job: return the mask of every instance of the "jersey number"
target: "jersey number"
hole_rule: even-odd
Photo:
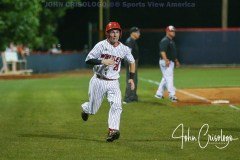
[[[113,69],[114,71],[118,71],[119,65],[119,63],[115,64],[115,65]]]

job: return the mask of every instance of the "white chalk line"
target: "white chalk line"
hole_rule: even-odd
[[[212,101],[204,97],[199,96],[195,94],[190,93],[186,91],[178,89],[175,90],[177,91],[188,96],[201,100],[208,103],[211,103]],[[139,78],[140,80],[148,82],[152,84],[159,85],[159,82],[148,79],[143,78]],[[237,107],[231,104],[229,104],[229,107],[237,110],[240,110],[240,108]]]
[[[177,91],[188,96],[201,100],[205,102],[206,102],[210,103],[211,101],[206,98],[193,94],[179,89],[176,89],[176,91]],[[141,78],[139,79],[145,81],[146,81],[153,84],[159,85],[159,82],[147,79]]]
[[[229,107],[237,110],[240,110],[240,108],[237,107],[231,104],[230,103]]]

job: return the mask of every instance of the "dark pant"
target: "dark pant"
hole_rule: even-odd
[[[135,60],[135,65],[136,67],[135,74],[134,78],[135,88],[134,90],[131,90],[131,87],[129,83],[128,84],[129,76],[129,65],[127,61],[125,61],[126,73],[126,88],[124,100],[126,102],[138,101],[137,91],[138,77],[137,69],[138,65],[138,60]]]

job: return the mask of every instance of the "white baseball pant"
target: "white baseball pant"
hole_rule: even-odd
[[[104,80],[97,78],[95,74],[91,79],[89,85],[89,102],[86,102],[82,104],[83,111],[86,113],[91,114],[96,114],[100,107],[105,95],[107,96],[108,101],[110,105],[110,107],[108,119],[108,125],[110,129],[112,129],[119,130],[121,113],[122,111],[122,103],[121,96],[120,85],[118,80]]]
[[[174,81],[173,76],[174,78],[174,62],[170,61],[169,67],[167,67],[164,60],[160,59],[159,62],[160,67],[162,74],[162,79],[160,83],[157,91],[156,94],[160,96],[163,96],[165,88],[166,89],[167,89],[169,93],[169,97],[171,97],[175,96],[175,88],[173,83]]]

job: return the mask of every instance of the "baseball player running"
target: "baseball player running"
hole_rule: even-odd
[[[173,74],[175,62],[177,67],[181,66],[177,58],[176,46],[174,41],[173,40],[174,36],[175,38],[175,27],[170,25],[166,29],[166,36],[161,40],[160,45],[160,58],[159,62],[160,68],[162,72],[162,79],[160,83],[157,91],[155,97],[161,99],[163,99],[164,90],[167,89],[169,93],[169,99],[173,102],[177,102],[178,100],[176,96],[175,95],[175,88],[173,83],[174,81],[174,74]]]
[[[94,47],[89,53],[86,59],[86,63],[94,65],[93,72],[94,70],[94,74],[90,81],[89,86],[89,101],[82,104],[82,119],[87,122],[89,115],[96,114],[102,103],[104,97],[106,94],[110,107],[108,119],[108,126],[109,130],[107,138],[107,142],[111,142],[119,138],[120,134],[119,130],[120,122],[120,118],[122,110],[122,104],[120,87],[118,79],[120,77],[119,74],[121,67],[121,60],[123,59],[127,60],[130,66],[130,77],[129,82],[133,91],[134,89],[134,84],[135,62],[130,50],[127,46],[123,45],[119,40],[122,34],[122,30],[118,22],[111,22],[107,24],[105,32],[107,39],[99,42]]]

